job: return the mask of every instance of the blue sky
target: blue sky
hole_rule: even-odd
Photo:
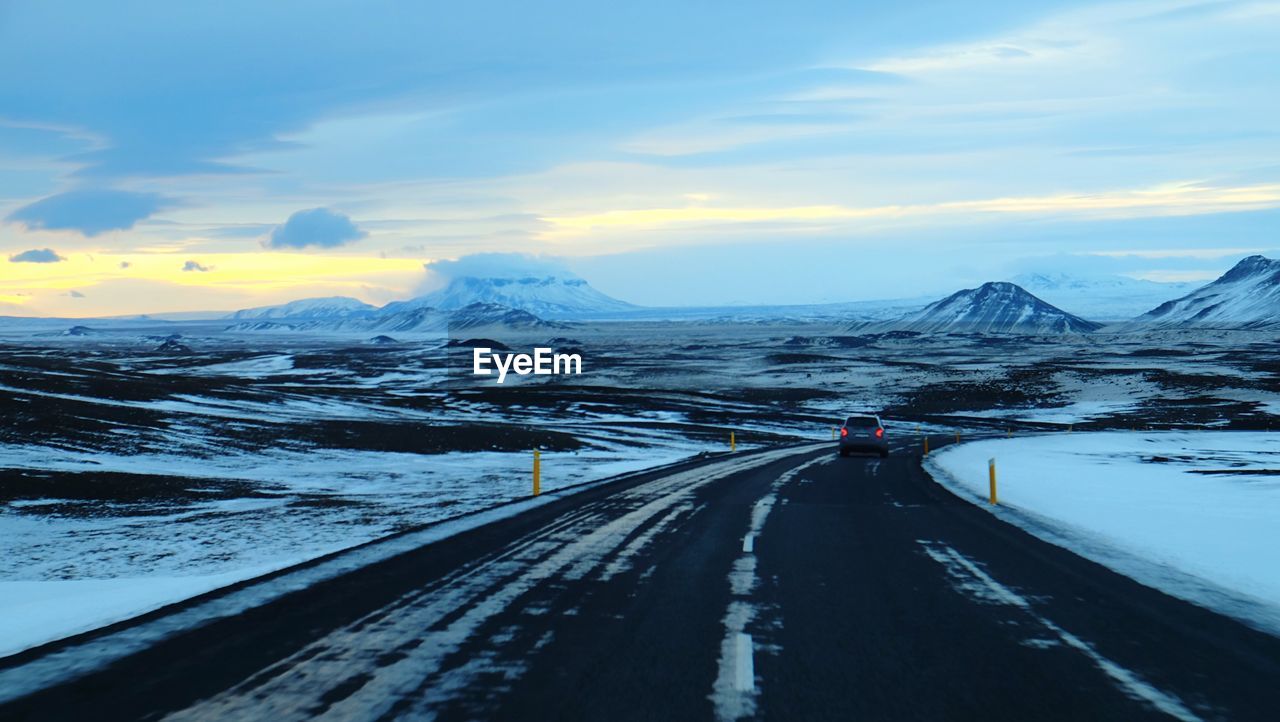
[[[923,3],[469,3],[136,3],[0,2],[0,309],[14,313],[85,315],[242,307],[314,295],[350,295],[379,304],[441,283],[422,264],[479,253],[515,252],[554,257],[610,294],[641,304],[786,303],[931,295],[1029,270],[1125,274],[1154,279],[1208,279],[1245,254],[1280,248],[1280,143],[1279,118],[1280,2],[988,3],[938,1]]]

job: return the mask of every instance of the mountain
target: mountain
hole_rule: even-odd
[[[1135,324],[1164,328],[1177,327],[1261,328],[1280,325],[1280,261],[1255,255],[1243,259],[1221,277],[1183,297],[1169,301],[1134,319]]]
[[[446,332],[450,321],[450,314],[426,307],[412,308],[396,313],[388,313],[358,301],[340,298],[306,299],[279,306],[239,311],[226,318],[239,321],[227,327],[228,331],[253,331],[257,332],[280,331],[354,332],[406,332],[411,331],[441,333]]]
[[[1164,301],[1191,292],[1197,285],[1190,283],[1164,283],[1112,275],[1076,276],[1060,272],[1026,273],[1009,280],[1048,303],[1094,320],[1105,321],[1127,320]]]
[[[600,293],[582,278],[553,276],[516,278],[467,276],[452,279],[445,288],[401,304],[426,305],[445,310],[459,309],[477,303],[496,304],[520,310],[546,318],[622,312],[638,309],[633,305]],[[398,305],[389,303],[386,309]]]
[[[566,328],[563,324],[546,321],[526,311],[492,303],[474,303],[459,309],[449,312],[449,331],[456,331],[496,325],[508,328]]]
[[[340,296],[303,299],[283,304],[240,310],[225,317],[230,320],[278,320],[339,319],[369,316],[375,311],[375,307],[353,298]]]
[[[384,333],[393,332],[397,333],[416,332],[443,333],[486,327],[500,327],[510,329],[541,329],[564,328],[563,324],[546,321],[528,312],[497,304],[475,303],[459,309],[448,311],[405,303],[399,303],[371,311],[347,312],[341,309],[334,315],[325,316],[320,303],[314,311],[262,316],[242,316],[234,313],[231,318],[239,322],[226,327],[230,331],[251,332],[294,331]],[[306,307],[306,301],[296,302]]]
[[[1042,335],[1069,333],[1086,333],[1099,329],[1100,325],[1075,316],[1045,302],[1015,284],[1006,282],[988,282],[978,288],[959,291],[889,325],[894,330],[925,332],[958,332]]]

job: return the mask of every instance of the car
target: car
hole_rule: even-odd
[[[874,453],[883,458],[888,457],[889,449],[884,426],[877,414],[850,415],[839,429],[839,456],[844,457],[855,452]]]

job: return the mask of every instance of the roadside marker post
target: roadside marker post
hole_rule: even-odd
[[[926,434],[923,438],[923,455],[927,456],[929,452],[929,439]]]
[[[533,496],[537,496],[540,495],[540,451],[535,449],[533,453],[533,467],[532,471],[533,479]]]
[[[837,434],[837,432],[836,427],[832,427],[831,432],[832,440],[836,440]]]
[[[730,433],[730,448],[731,452],[736,450],[736,445],[735,434],[732,430]]]
[[[989,458],[989,503],[992,505],[998,505],[997,491],[996,461],[994,457]]]
[[[956,443],[960,443],[960,433],[957,429],[955,432],[955,439]]]

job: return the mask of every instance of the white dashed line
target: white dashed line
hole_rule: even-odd
[[[757,608],[751,599],[752,592],[759,584],[756,568],[755,545],[773,508],[778,502],[778,494],[782,487],[796,478],[799,473],[808,468],[832,462],[835,456],[823,456],[798,465],[779,476],[770,486],[768,491],[752,507],[749,531],[742,539],[742,553],[735,561],[728,578],[732,597],[723,620],[725,631],[721,644],[717,676],[710,695],[717,720],[735,720],[753,716],[758,692],[755,682],[752,636],[745,631],[748,624],[756,620]]]
[[[750,634],[740,633],[737,635],[735,689],[741,692],[751,693],[755,691],[755,682],[753,652],[753,641]]]

